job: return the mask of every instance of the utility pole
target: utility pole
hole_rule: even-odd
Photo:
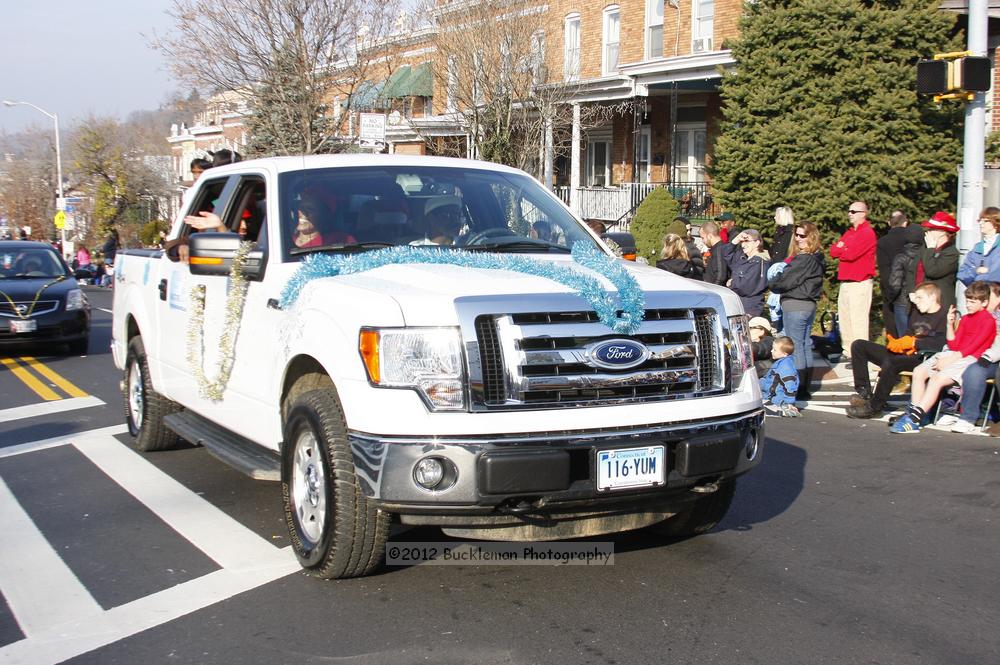
[[[978,216],[983,204],[985,145],[985,92],[976,92],[965,107],[964,148],[960,198],[961,207],[957,214],[960,228],[958,248],[963,255],[980,239]],[[967,49],[973,56],[987,56],[988,0],[969,0],[967,36]]]

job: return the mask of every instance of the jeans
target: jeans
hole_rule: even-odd
[[[794,356],[796,368],[800,370],[808,368],[812,366],[811,332],[816,312],[814,302],[812,308],[806,310],[794,309],[783,309],[784,334],[794,341]]]
[[[983,400],[987,390],[986,380],[994,377],[1000,364],[996,363],[991,363],[984,367],[976,363],[967,368],[963,374],[961,383],[962,389],[960,418],[974,424],[978,418]]]
[[[872,404],[880,409],[884,408],[893,388],[897,384],[901,371],[911,371],[922,362],[923,358],[917,354],[909,355],[890,353],[886,346],[865,340],[855,340],[850,349],[855,390],[860,394],[871,393]],[[874,390],[871,389],[868,362],[878,365],[881,370]]]
[[[893,315],[897,333],[896,337],[900,337],[903,336],[908,328],[909,310],[909,305],[893,304]]]

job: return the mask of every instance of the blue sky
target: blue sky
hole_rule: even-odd
[[[172,19],[164,13],[171,3],[167,0],[4,0],[0,9],[0,99],[27,101],[59,115],[61,128],[68,127],[88,114],[109,115],[124,119],[132,110],[157,108],[179,85],[167,70],[163,56],[148,46],[154,30],[162,34],[170,29]],[[14,133],[31,125],[51,127],[49,119],[29,107],[0,107],[0,130]]]

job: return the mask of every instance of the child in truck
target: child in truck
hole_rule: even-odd
[[[917,433],[923,425],[926,414],[932,409],[942,391],[954,383],[960,383],[964,371],[977,360],[992,344],[996,336],[997,325],[993,316],[988,310],[991,289],[986,282],[973,282],[965,291],[967,314],[959,320],[954,304],[948,310],[946,334],[948,340],[946,348],[914,368],[912,382],[912,400],[905,414],[890,427],[893,433]]]
[[[792,354],[794,353],[794,341],[788,337],[782,336],[774,339],[771,351],[773,363],[768,371],[760,380],[760,386],[764,402],[765,411],[767,415],[787,417],[796,417],[801,415],[795,404],[796,395],[799,385],[799,377]]]

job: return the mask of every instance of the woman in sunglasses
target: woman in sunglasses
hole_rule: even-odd
[[[816,310],[816,305],[823,292],[825,260],[817,227],[808,221],[796,224],[790,256],[784,262],[787,266],[769,281],[771,291],[780,294],[780,305],[783,313],[784,333],[795,342],[794,357],[799,376],[798,400],[810,399],[809,385],[812,362],[811,332]]]

